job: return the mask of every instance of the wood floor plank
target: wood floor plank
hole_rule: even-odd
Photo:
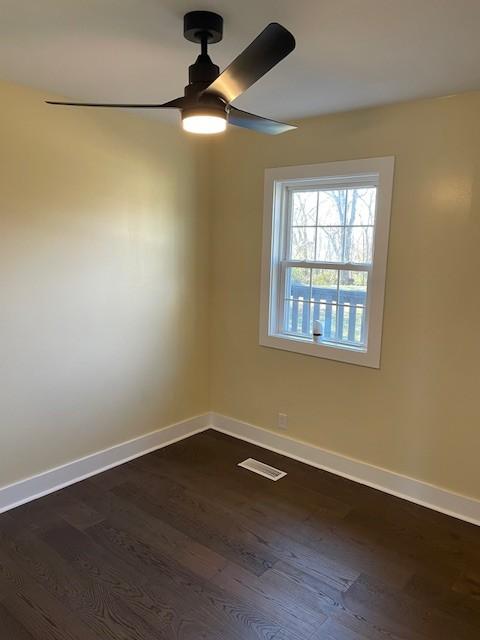
[[[186,598],[180,600],[178,593],[174,593],[163,584],[161,589],[156,588],[153,580],[137,567],[122,562],[117,556],[108,549],[99,546],[85,533],[73,529],[66,523],[63,527],[56,527],[43,534],[43,539],[70,565],[72,573],[79,574],[88,580],[93,579],[119,598],[126,610],[131,610],[130,623],[141,636],[145,635],[144,624],[159,637],[169,640],[174,640],[196,624],[198,635],[202,633],[207,637],[219,637],[220,629],[209,630],[203,621],[199,621],[195,605]],[[137,620],[141,621],[140,627]]]
[[[350,506],[335,499],[297,485],[288,478],[284,478],[280,488],[264,478],[237,467],[243,457],[237,455],[231,462],[222,462],[221,470],[223,482],[218,485],[219,463],[213,461],[200,465],[196,459],[191,462],[184,453],[181,460],[175,458],[153,454],[144,457],[138,465],[138,470],[155,475],[160,479],[166,475],[178,479],[189,489],[202,494],[224,505],[228,504],[231,510],[240,511],[257,519],[263,519],[269,523],[282,521],[282,525],[298,533],[298,528],[310,516],[317,512],[321,513],[323,517],[342,518],[352,510]]]
[[[142,509],[167,522],[204,546],[216,549],[228,559],[243,566],[256,575],[260,575],[275,564],[278,558],[272,554],[266,545],[241,524],[233,519],[228,510],[217,507],[186,490],[181,485],[165,479],[154,493],[148,486],[141,487],[127,483],[114,488],[113,492],[121,497],[142,503]]]
[[[252,447],[262,462],[270,452],[224,436],[220,442],[213,434],[217,432],[208,431],[188,447],[178,443],[179,447],[177,451],[163,449],[141,459],[140,464],[154,462],[150,465],[153,471],[167,471],[170,464],[177,476],[180,469],[182,473],[182,479],[186,480],[191,471],[199,471],[201,475],[195,477],[194,482],[201,481],[200,477],[213,483],[222,491],[225,487],[234,488],[249,500],[269,500],[278,509],[293,509],[296,522],[320,509],[324,515],[328,514],[341,517],[350,511],[351,506],[332,495],[304,485],[298,485],[290,475],[284,478],[280,492],[267,480],[244,469],[239,469],[232,475],[231,470],[246,457],[252,457]],[[290,462],[286,457],[275,455],[281,469]],[[219,488],[218,485],[218,476],[220,472],[224,480]],[[218,456],[220,446],[223,455]],[[160,458],[162,465],[157,464]]]
[[[219,463],[214,462],[214,451],[224,439],[219,442],[216,438],[207,446],[208,433],[204,438],[196,437],[195,447],[189,447],[195,453],[188,455],[189,449],[184,441],[175,445],[180,452],[179,456],[165,450],[144,458],[140,464],[156,473],[161,481],[165,482],[165,473],[181,477],[183,483],[187,483],[195,493],[204,494],[210,500],[221,500],[231,511],[263,524],[299,542],[306,547],[313,548],[340,564],[347,558],[349,566],[356,571],[355,578],[364,571],[395,586],[403,586],[412,575],[413,567],[396,553],[377,545],[378,531],[376,539],[371,529],[366,533],[354,522],[346,519],[351,510],[349,506],[335,499],[292,483],[289,477],[285,478],[280,486],[235,466],[239,458],[235,443],[228,442],[227,451],[222,450],[222,466],[227,459],[230,467],[220,488],[215,479]],[[210,464],[194,463],[198,470],[191,471],[183,466],[179,469],[175,465],[177,457],[187,463],[198,460],[197,454],[208,458]],[[242,500],[232,492],[233,482],[240,486],[245,483],[253,492],[245,493]],[[302,495],[310,504],[310,508],[299,509],[295,503],[302,505]],[[149,485],[154,484],[154,478],[150,478]],[[241,447],[252,446],[245,443],[241,443]],[[287,464],[282,456],[281,464]],[[156,459],[162,460],[160,464],[156,463]],[[270,499],[275,494],[275,501]]]
[[[299,607],[294,597],[290,593],[280,590],[269,589],[263,582],[262,577],[255,576],[235,564],[229,564],[212,579],[214,583],[227,592],[237,596],[243,600],[252,603],[268,616],[275,620],[291,634],[293,638],[311,637],[317,626],[327,618],[322,614],[318,615],[306,611]]]
[[[96,542],[113,551],[124,561],[141,567],[149,576],[152,582],[162,589],[175,592],[179,601],[195,601],[195,606],[213,615],[221,626],[229,629],[229,636],[233,639],[272,639],[280,628],[264,616],[255,608],[216,587],[213,582],[201,579],[182,567],[173,559],[137,536],[133,537],[122,528],[113,526],[108,520],[87,530],[88,535]]]
[[[391,629],[401,637],[410,638],[414,640],[423,640],[433,638],[440,640],[462,640],[470,638],[475,631],[474,627],[462,617],[452,617],[437,609],[429,606],[426,602],[420,601],[380,583],[367,576],[363,576],[345,593],[345,601],[350,611],[374,623],[384,629]]]
[[[250,502],[245,496],[245,504],[229,499],[229,495],[225,496],[221,488],[217,490],[213,485],[203,485],[197,472],[192,483],[196,488],[189,491],[199,495],[210,502],[218,501],[220,495],[226,510],[230,512],[243,531],[251,531],[252,535],[260,537],[270,549],[273,556],[297,564],[304,569],[314,569],[320,572],[327,570],[333,578],[345,581],[348,585],[363,572],[367,572],[396,586],[403,586],[412,575],[413,567],[397,554],[388,552],[377,545],[375,540],[366,536],[361,537],[352,526],[347,529],[341,526],[336,518],[333,522],[328,515],[324,516],[325,522],[318,522],[315,528],[302,522],[289,521],[287,526],[280,518],[281,514],[274,510],[266,511],[262,502],[254,498]],[[161,486],[169,484],[170,479],[163,474],[164,467],[161,463],[156,477],[147,475],[140,482],[148,484],[151,491],[156,491]],[[261,478],[267,492],[272,490],[270,481]],[[229,479],[238,471],[235,466],[229,472]],[[119,493],[126,490],[122,484],[114,490]],[[276,492],[282,495],[283,488],[279,487]]]
[[[10,640],[35,640],[34,638],[16,618],[8,611],[4,605],[0,601],[0,628],[2,636],[1,637]]]
[[[197,542],[165,521],[157,518],[143,509],[143,505],[124,499],[108,490],[100,493],[87,482],[83,482],[76,486],[76,491],[88,504],[92,503],[102,514],[104,520],[108,519],[110,523],[152,544],[164,553],[173,557],[182,566],[202,577],[207,578],[223,568],[227,562],[226,558],[216,551]]]
[[[480,640],[480,529],[214,431],[207,431],[6,513],[0,515],[0,640]],[[288,475],[276,484],[236,466],[250,456],[287,471]]]
[[[0,581],[7,580],[9,585],[8,595],[2,600],[2,604],[12,617],[19,621],[36,640],[100,640],[101,636],[97,635],[94,631],[79,618],[72,614],[72,610],[64,606],[61,601],[34,580],[29,573],[24,573],[4,552],[0,550]]]
[[[229,494],[225,496],[221,491],[211,487],[211,494],[198,484],[196,490],[192,489],[192,493],[199,494],[204,501],[213,502],[218,502],[218,496],[221,496],[223,511],[228,511],[231,517],[243,531],[250,532],[250,537],[257,540],[261,540],[263,545],[269,549],[274,557],[297,565],[303,569],[307,569],[331,581],[341,583],[347,586],[360,575],[363,565],[359,569],[354,569],[343,563],[340,557],[335,560],[315,549],[317,532],[311,541],[313,545],[307,545],[297,542],[296,529],[291,525],[283,532],[282,527],[278,527],[278,521],[273,513],[269,519],[264,512],[258,517],[260,510],[253,496],[252,500],[254,512],[252,513],[242,507],[232,505]],[[153,477],[147,474],[141,481],[142,485],[147,483],[151,492],[160,492],[163,484],[171,481],[160,473]],[[126,484],[117,487],[115,491],[119,496],[129,497]],[[156,509],[153,513],[163,518],[164,509]],[[134,501],[138,501],[138,496],[134,495],[129,498]],[[405,571],[402,567],[401,573],[404,580]],[[283,491],[280,487],[277,491]]]
[[[353,628],[345,625],[340,619],[338,615],[332,616],[313,634],[310,640],[378,640],[379,638],[372,627],[367,626],[367,622],[353,618],[348,619],[348,614],[344,614],[350,623],[353,623]],[[400,640],[398,636],[395,636],[390,633],[386,635],[382,634],[382,640]]]
[[[472,627],[480,630],[480,603],[478,586],[472,578],[472,574],[467,572],[454,581],[443,574],[431,573],[427,575],[419,573],[414,575],[405,590],[407,595],[433,609],[441,612],[454,619],[458,618]]]
[[[133,612],[126,598],[116,594],[114,589],[102,579],[102,574],[98,573],[94,576],[82,575],[67,562],[63,562],[61,554],[57,554],[52,544],[49,548],[45,543],[52,531],[58,530],[59,526],[56,519],[51,530],[42,532],[39,537],[34,537],[28,532],[5,526],[1,532],[0,563],[8,556],[10,562],[15,563],[25,577],[27,575],[58,602],[68,614],[68,618],[83,623],[102,637],[114,639],[121,636],[124,628],[128,628],[131,639],[142,640],[162,638],[158,630],[145,623],[143,618]],[[65,535],[61,536],[63,544],[69,549],[73,550],[76,537],[82,535],[64,522]],[[93,556],[83,560],[90,566],[94,561]]]

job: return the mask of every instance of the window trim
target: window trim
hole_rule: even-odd
[[[394,156],[265,169],[263,236],[260,308],[260,345],[333,360],[375,368],[380,367],[384,298],[387,262],[387,256],[394,167]],[[317,344],[310,339],[278,333],[278,328],[274,328],[279,307],[278,300],[282,289],[279,281],[281,248],[286,239],[287,225],[283,223],[286,208],[284,194],[287,186],[304,181],[306,187],[326,182],[331,189],[332,179],[340,186],[353,183],[356,176],[363,185],[369,178],[377,187],[375,228],[373,250],[373,264],[369,271],[368,302],[367,306],[368,340],[366,351],[341,344],[324,342]],[[332,262],[332,268],[338,269],[338,264]],[[358,269],[360,265],[351,265],[353,269]],[[271,301],[275,301],[275,307],[271,309]],[[315,263],[309,262],[309,268]],[[340,263],[345,270],[345,263]],[[364,264],[360,269],[365,270]]]

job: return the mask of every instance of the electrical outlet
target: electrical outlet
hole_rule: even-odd
[[[278,413],[277,422],[277,426],[279,430],[287,430],[288,428],[288,415],[285,413]]]

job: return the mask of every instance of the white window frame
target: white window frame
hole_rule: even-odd
[[[288,167],[266,169],[265,177],[263,239],[260,311],[260,345],[323,358],[375,368],[380,367],[384,299],[390,217],[394,169],[394,157],[375,158]],[[373,258],[371,267],[341,263],[342,268],[347,267],[352,270],[369,270],[367,302],[366,333],[366,347],[361,348],[330,342],[315,343],[309,338],[278,333],[279,296],[283,295],[282,262],[286,230],[286,196],[288,187],[313,185],[317,188],[319,183],[331,186],[375,185],[377,189],[373,247]],[[294,266],[315,267],[315,263],[297,261]],[[338,269],[338,263],[332,263],[331,268]],[[318,264],[319,268],[326,268],[323,262]]]

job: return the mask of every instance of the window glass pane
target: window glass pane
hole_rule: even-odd
[[[315,302],[337,303],[337,295],[339,272],[335,270],[325,269],[312,269],[312,285],[311,298]]]
[[[345,225],[373,225],[375,221],[376,191],[376,187],[369,187],[371,188],[349,189],[348,192],[347,211]]]
[[[315,260],[315,227],[292,227],[291,232],[291,241],[290,258],[294,260]]]
[[[344,227],[319,227],[317,230],[316,253],[316,261],[337,262],[341,262],[343,259]]]
[[[372,262],[373,246],[373,227],[347,227],[345,230],[345,261],[360,264]]]
[[[349,344],[357,346],[364,346],[365,342],[365,308],[360,306],[338,305],[336,334],[334,341],[345,344]]]
[[[310,336],[313,328],[313,320],[321,320],[323,331],[323,339],[329,341],[334,340],[336,335],[337,311],[337,305],[333,304],[317,303],[313,303],[313,308],[311,329]]]
[[[311,270],[296,267],[286,269],[285,294],[286,298],[291,298],[300,299],[308,301],[310,300],[310,292]]]
[[[302,337],[311,339],[313,331],[313,321],[318,319],[322,323],[323,333],[323,339],[333,342],[337,341],[337,320],[339,307],[335,304],[319,303],[313,303],[298,299],[285,299],[285,320],[284,333],[292,334]]]
[[[356,314],[355,319],[354,343],[358,345],[365,346],[366,342],[366,309],[362,307],[356,307],[355,314]]]
[[[317,203],[318,195],[316,191],[299,191],[292,194],[292,208],[291,225],[294,226],[316,226],[317,208]]]
[[[339,279],[339,304],[343,304],[356,306],[360,305],[365,307],[367,292],[367,282],[368,276],[367,272],[359,271],[341,271]]]
[[[323,340],[331,342],[361,347],[365,345],[365,336],[366,332],[365,321],[366,317],[365,310],[368,273],[356,271],[339,271],[331,269],[307,269],[294,267],[286,269],[286,280],[284,318],[284,332],[311,339],[313,330],[313,320],[320,320],[323,328]]]
[[[285,316],[284,333],[296,335],[303,338],[312,339],[313,321],[318,319],[322,324],[322,340],[332,343],[346,344],[359,347],[365,347],[366,322],[365,307],[311,302],[300,299],[287,299],[284,301],[285,307]]]
[[[301,299],[285,299],[285,312],[284,333],[289,333],[304,337],[311,337],[312,317],[312,309],[313,305],[309,302]]]
[[[344,224],[344,219],[346,207],[347,194],[347,190],[333,190],[329,191],[320,191],[318,195],[319,199],[317,226],[340,226]]]

